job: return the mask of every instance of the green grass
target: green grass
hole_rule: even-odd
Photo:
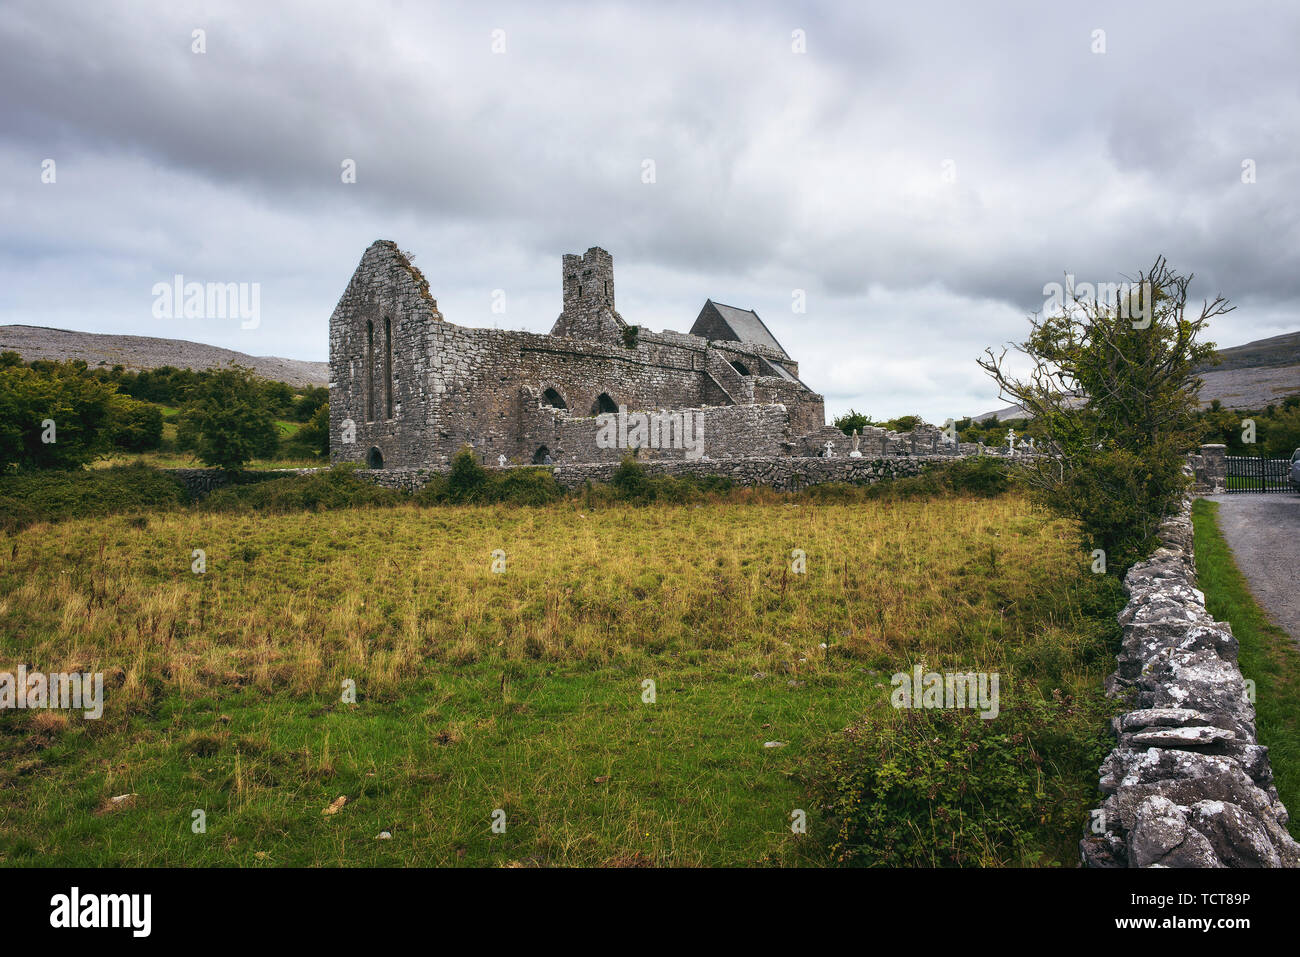
[[[843,728],[873,713],[891,721],[889,675],[915,665],[1000,672],[1004,708],[1065,695],[1102,710],[1100,679],[1113,665],[1114,644],[1081,597],[1093,579],[1067,525],[1035,512],[1018,496],[817,504],[769,494],[769,500],[633,507],[568,500],[539,508],[402,505],[269,515],[185,510],[39,524],[0,538],[0,670],[103,671],[108,685],[101,721],[55,712],[9,712],[0,720],[0,864],[21,865],[791,865],[828,863],[820,814],[804,783],[808,767]],[[1021,844],[981,848],[977,863],[1073,865],[1079,832],[1097,798],[1094,754],[1107,743],[1104,720],[1064,727],[1022,785],[1042,791],[1060,813]],[[790,552],[807,552],[808,574],[789,574]],[[809,835],[790,832],[794,809],[808,812]],[[207,550],[207,573],[191,573],[193,548]],[[358,703],[339,701],[346,679],[357,682]],[[195,808],[207,813],[207,833],[190,831]],[[491,572],[491,552],[506,551],[506,572]],[[505,834],[490,830],[495,809],[506,811]],[[336,815],[321,814],[341,794],[349,801]],[[655,703],[642,702],[645,680],[655,681]]]
[[[1199,499],[1193,505],[1194,543],[1199,588],[1206,594],[1207,609],[1217,619],[1229,622],[1240,644],[1239,663],[1242,675],[1256,683],[1257,734],[1259,743],[1267,746],[1279,795],[1292,814],[1289,830],[1300,839],[1300,823],[1296,816],[1300,811],[1300,651],[1286,632],[1271,623],[1250,592],[1216,523],[1219,503]]]

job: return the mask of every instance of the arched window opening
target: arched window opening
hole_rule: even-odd
[[[543,394],[542,400],[544,405],[558,409],[567,409],[567,404],[561,395],[553,388],[547,388]]]
[[[606,393],[601,393],[596,399],[592,407],[592,416],[597,415],[618,412],[618,404]]]
[[[385,317],[385,406],[387,419],[393,419],[392,352],[391,320]]]
[[[549,465],[554,464],[547,447],[544,445],[538,447],[532,458],[532,464],[537,465]]]
[[[751,375],[750,370],[742,363],[735,360],[731,360],[730,363],[737,373],[743,376],[747,376]]]
[[[381,451],[376,447],[371,447],[367,455],[366,461],[368,469],[382,469],[384,465],[384,461]]]
[[[375,417],[374,410],[375,405],[374,382],[374,330],[373,321],[367,320],[366,362],[366,421],[373,421]]]

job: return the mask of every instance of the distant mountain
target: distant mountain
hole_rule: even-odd
[[[270,357],[257,357],[236,351],[184,340],[124,335],[100,334],[22,325],[0,325],[0,351],[17,351],[27,361],[46,359],[59,361],[82,359],[91,367],[109,367],[119,364],[131,370],[140,370],[166,366],[204,370],[235,364],[251,369],[259,376],[298,387],[328,385],[329,363]]]
[[[1300,331],[1263,339],[1217,351],[1221,362],[1217,366],[1207,365],[1198,370],[1204,382],[1199,396],[1202,407],[1207,407],[1216,399],[1227,409],[1261,409],[1289,395],[1300,393]],[[1024,410],[1016,405],[974,417],[978,422],[995,417],[999,420],[1024,417]]]

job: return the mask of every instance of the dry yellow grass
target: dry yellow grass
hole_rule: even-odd
[[[154,680],[184,692],[223,686],[315,692],[353,676],[372,695],[391,694],[424,669],[486,659],[630,662],[661,653],[725,653],[730,668],[780,669],[815,662],[824,643],[857,657],[961,656],[947,663],[974,666],[994,652],[1007,617],[1032,600],[1044,581],[1065,581],[1081,573],[1064,525],[1029,515],[1023,500],[1003,499],[833,505],[795,504],[622,507],[585,511],[569,503],[545,508],[369,509],[273,516],[172,513],[151,517],[145,525],[122,518],[35,526],[13,537],[0,552],[0,602],[7,624],[0,665],[109,672],[117,701],[142,695]],[[807,574],[790,571],[794,548],[807,553]],[[193,549],[206,552],[206,573],[191,571]],[[491,571],[497,548],[505,552],[505,572]]]

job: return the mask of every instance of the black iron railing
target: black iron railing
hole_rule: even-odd
[[[1289,478],[1290,460],[1282,458],[1269,458],[1258,456],[1226,456],[1226,490],[1230,493],[1260,493],[1285,492],[1291,489]]]

